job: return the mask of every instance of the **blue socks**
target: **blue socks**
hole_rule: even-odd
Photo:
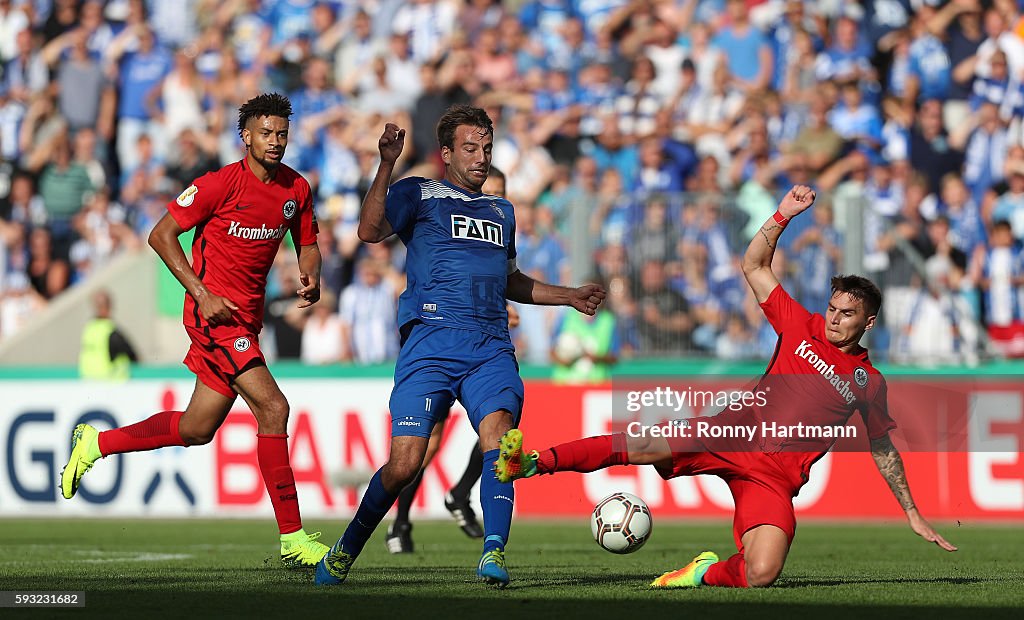
[[[485,536],[484,553],[496,549],[503,549],[509,538],[514,502],[514,489],[512,483],[500,483],[492,472],[501,451],[497,448],[483,453],[483,475],[480,481],[480,502],[483,512],[483,521]]]
[[[354,516],[339,542],[344,550],[353,557],[358,555],[373,532],[385,516],[399,495],[389,493],[383,486],[381,482],[381,473],[379,469],[371,479]]]

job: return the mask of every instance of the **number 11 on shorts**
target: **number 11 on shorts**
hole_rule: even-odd
[[[429,412],[431,409],[432,400],[430,397],[426,397],[425,400],[425,411]]]

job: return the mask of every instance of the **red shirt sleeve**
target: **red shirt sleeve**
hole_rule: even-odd
[[[302,184],[304,188],[304,192],[299,209],[299,217],[293,222],[291,231],[293,240],[300,246],[305,246],[315,244],[317,239],[318,227],[313,203],[311,190],[307,182],[302,178]]]
[[[780,284],[773,289],[766,301],[760,305],[767,319],[777,334],[781,334],[786,326],[796,323],[805,323],[811,318],[811,313],[789,295]]]
[[[868,406],[867,411],[862,413],[869,439],[874,441],[884,436],[896,427],[896,422],[889,416],[887,400],[887,386],[883,377],[878,374],[871,374],[871,379],[877,378],[880,384]]]
[[[186,231],[210,219],[217,209],[226,203],[227,187],[220,177],[213,173],[208,173],[197,179],[174,200],[167,205],[168,211],[181,228]]]

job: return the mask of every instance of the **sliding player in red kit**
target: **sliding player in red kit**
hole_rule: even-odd
[[[950,552],[955,550],[917,511],[908,486],[901,457],[888,436],[895,425],[888,414],[886,384],[859,343],[865,332],[873,326],[881,304],[881,293],[871,281],[858,276],[837,276],[832,279],[833,293],[824,316],[808,312],[783,289],[770,267],[776,245],[788,221],[811,206],[816,195],[809,187],[796,186],[783,198],[775,215],[767,220],[752,240],[743,259],[743,273],[779,339],[776,352],[758,386],[759,393],[772,395],[756,405],[679,423],[690,430],[701,425],[732,426],[754,422],[753,428],[774,425],[791,428],[803,425],[825,428],[844,425],[856,411],[863,416],[875,464],[906,514],[912,531]],[[738,552],[723,562],[711,551],[701,553],[688,566],[664,574],[650,585],[659,588],[710,586],[743,587],[772,585],[781,572],[797,528],[792,501],[808,478],[811,465],[828,451],[835,439],[761,435],[754,442],[743,439],[699,439],[694,432],[674,433],[671,438],[620,434],[581,439],[527,455],[522,449],[522,433],[515,428],[504,435],[495,473],[502,481],[561,471],[589,472],[615,465],[653,465],[665,479],[686,475],[713,474],[726,481],[735,501],[733,532]]]
[[[186,290],[183,321],[192,344],[183,363],[198,377],[186,411],[164,411],[134,425],[102,432],[84,423],[73,429],[71,458],[62,473],[62,494],[69,499],[76,493],[81,479],[100,457],[172,446],[195,446],[210,442],[240,394],[258,421],[257,444],[258,463],[279,525],[282,561],[291,568],[313,566],[330,550],[302,529],[296,490],[287,447],[288,403],[267,367],[259,345],[267,277],[286,232],[290,232],[297,249],[300,276],[299,307],[309,307],[320,299],[321,256],[316,243],[317,227],[309,184],[302,176],[281,162],[287,146],[291,103],[277,93],[259,95],[240,106],[238,128],[247,150],[245,158],[199,178],[179,195],[150,234],[149,243]],[[190,266],[177,238],[192,227],[196,230],[192,247],[193,262]]]

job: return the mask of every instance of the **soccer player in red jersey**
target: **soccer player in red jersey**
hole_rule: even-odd
[[[770,267],[776,244],[789,220],[811,207],[816,195],[807,186],[794,186],[752,240],[742,261],[743,272],[754,294],[779,337],[776,353],[758,387],[773,394],[761,403],[713,416],[693,419],[681,425],[691,429],[701,424],[728,426],[748,422],[831,427],[844,424],[857,410],[863,415],[875,464],[906,514],[912,531],[948,551],[956,551],[917,511],[909,489],[901,457],[888,436],[895,425],[888,414],[885,382],[859,343],[864,333],[874,325],[881,302],[881,293],[871,281],[858,276],[837,276],[832,279],[833,293],[824,316],[808,312],[784,290]],[[703,585],[734,587],[770,586],[780,575],[796,529],[792,499],[807,480],[811,465],[828,451],[835,439],[760,436],[756,444],[742,439],[711,440],[678,433],[669,438],[620,434],[581,439],[527,455],[522,449],[522,433],[513,428],[502,439],[502,453],[494,469],[500,481],[559,471],[589,472],[615,465],[653,465],[665,479],[684,475],[715,474],[726,481],[735,501],[733,532],[738,552],[723,562],[712,552],[701,553],[688,566],[661,575],[651,587],[695,587]]]
[[[320,299],[321,256],[316,243],[317,229],[309,183],[282,161],[288,141],[291,104],[287,98],[275,93],[255,96],[239,108],[238,130],[247,150],[245,158],[199,178],[168,205],[168,211],[152,230],[148,241],[186,291],[183,316],[191,346],[183,362],[198,377],[190,402],[184,411],[163,411],[131,426],[100,432],[88,425],[80,424],[73,431],[71,456],[62,473],[62,494],[69,499],[76,493],[81,478],[99,458],[115,454],[168,447],[209,444],[240,394],[258,420],[257,451],[259,466],[274,509],[280,531],[282,561],[290,567],[314,566],[330,549],[302,529],[295,484],[288,453],[286,428],[290,406],[265,363],[259,344],[267,276],[286,233],[290,231],[297,250],[300,275],[299,307],[309,307]],[[177,238],[195,227],[191,266]]]

